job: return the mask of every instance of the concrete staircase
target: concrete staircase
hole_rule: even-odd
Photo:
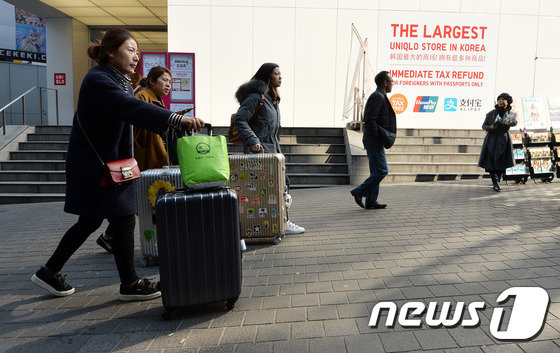
[[[37,126],[35,132],[27,135],[27,141],[19,143],[18,150],[10,152],[9,160],[0,162],[0,204],[17,203],[43,202],[64,200],[65,190],[65,159],[71,127]],[[284,128],[281,137],[281,147],[286,156],[287,170],[293,188],[321,187],[335,185],[349,185],[349,177],[346,150],[343,130],[331,128]],[[242,153],[242,147],[228,144],[229,153]],[[227,127],[218,127],[214,129],[214,134],[227,135]]]
[[[427,129],[399,129],[395,145],[386,152],[390,174],[384,179],[383,183],[405,183],[419,181],[453,180],[466,179],[477,179],[484,176],[484,170],[477,166],[478,159],[485,134],[483,130],[449,130]],[[355,154],[356,148],[352,148],[352,171],[351,182],[353,186],[362,182],[369,174],[368,161],[364,151]],[[357,133],[349,131],[349,139],[353,145],[357,145]],[[361,145],[361,134],[359,134],[360,143]]]

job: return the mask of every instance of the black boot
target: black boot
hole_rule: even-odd
[[[493,189],[497,192],[499,192],[501,189],[498,182],[498,175],[497,177],[496,173],[491,172],[489,173],[493,184]]]

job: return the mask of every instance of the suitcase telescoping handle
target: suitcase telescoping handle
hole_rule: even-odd
[[[193,130],[188,128],[183,128],[182,126],[181,131],[183,132],[183,136],[192,136],[193,134]],[[204,128],[206,128],[208,136],[212,136],[213,129],[211,124],[206,122]]]

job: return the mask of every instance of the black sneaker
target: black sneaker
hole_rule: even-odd
[[[59,273],[54,274],[50,271],[43,267],[42,267],[31,277],[31,281],[38,286],[46,290],[52,294],[56,296],[62,297],[67,296],[72,294],[76,291],[72,286],[67,283],[65,279],[66,275],[63,276]]]
[[[161,296],[161,292],[158,288],[156,283],[152,282],[146,278],[144,278],[136,281],[130,285],[126,286],[121,284],[120,287],[120,292],[119,299],[123,301],[150,300]]]
[[[111,242],[111,240],[108,240],[104,238],[103,234],[102,234],[97,238],[96,243],[103,248],[108,252],[112,254],[113,252]]]

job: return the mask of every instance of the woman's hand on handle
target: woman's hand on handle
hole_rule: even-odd
[[[255,152],[258,152],[262,150],[262,147],[260,143],[256,143],[258,144],[252,145],[250,149]]]
[[[194,117],[188,117],[184,116],[181,120],[181,125],[185,126],[190,129],[200,132],[201,130],[205,125],[205,123],[202,119]]]

